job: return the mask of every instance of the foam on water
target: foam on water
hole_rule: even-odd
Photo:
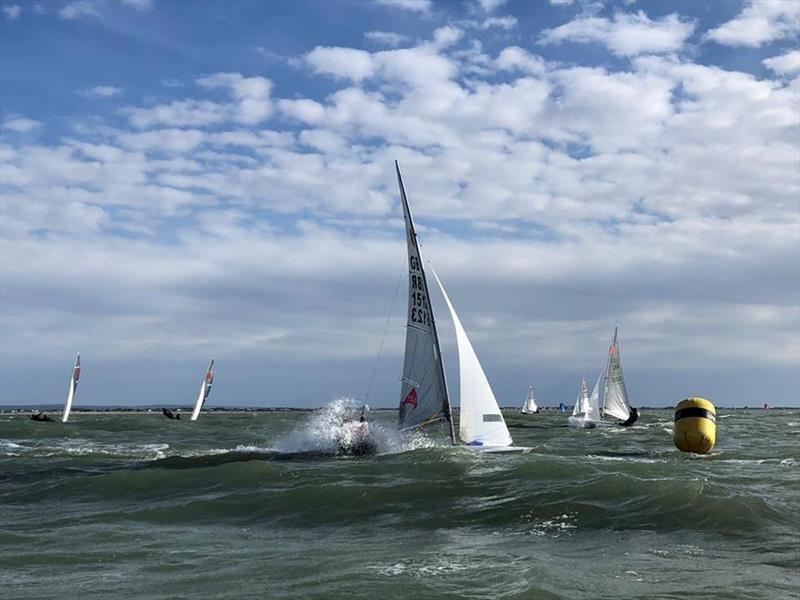
[[[348,445],[353,441],[357,431],[354,426],[362,408],[363,404],[351,398],[343,397],[332,401],[323,408],[313,413],[309,419],[290,433],[276,444],[276,448],[279,452],[290,453],[310,453],[335,454],[340,445]],[[436,444],[421,432],[402,433],[374,422],[370,422],[370,433],[376,441],[379,454],[392,454],[420,448],[437,446]]]

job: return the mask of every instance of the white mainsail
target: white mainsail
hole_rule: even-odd
[[[630,415],[630,406],[622,372],[618,340],[618,326],[615,327],[612,343],[609,350],[605,382],[603,409],[603,416],[609,416],[624,421],[628,419]]]
[[[213,356],[205,374],[195,406],[191,417],[191,421],[196,421],[198,418],[201,410],[210,393],[213,384],[214,376],[214,359]]]
[[[408,308],[405,350],[399,410],[399,429],[413,429],[443,419],[448,421],[452,443],[456,443],[448,392],[430,296],[411,213],[398,164],[395,160],[396,169],[406,228],[409,271]]]
[[[588,400],[588,405],[586,414],[586,418],[593,421],[600,421],[601,418],[600,413],[600,384],[603,378],[603,372],[598,377],[596,381],[591,394]]]
[[[62,418],[63,423],[67,423],[70,414],[81,370],[80,354],[78,352],[71,376],[68,388],[68,392],[63,411]]]
[[[521,412],[525,414],[533,414],[538,412],[538,407],[536,403],[534,389],[532,385],[529,385],[528,391]]]
[[[435,270],[433,274],[445,299],[453,321],[456,333],[459,362],[460,388],[460,421],[459,434],[462,442],[468,445],[492,447],[510,447],[513,442],[495,397],[478,359],[458,316]]]

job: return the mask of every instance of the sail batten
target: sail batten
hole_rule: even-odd
[[[453,427],[449,397],[427,281],[411,213],[398,164],[395,163],[406,229],[408,261],[408,304],[406,338],[399,410],[399,426],[401,430],[414,429],[444,419],[449,422],[451,440],[455,443],[455,433]]]
[[[469,445],[492,447],[511,447],[513,442],[496,399],[477,356],[445,289],[434,269],[433,274],[449,309],[456,332],[459,364],[460,396],[460,413],[459,434],[461,441]]]

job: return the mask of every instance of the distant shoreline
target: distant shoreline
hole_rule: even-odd
[[[313,408],[283,407],[216,407],[203,409],[205,414],[212,413],[301,413],[312,412],[324,409],[324,406]],[[120,414],[161,414],[162,405],[142,407],[100,407],[96,406],[73,408],[70,414],[105,414],[109,413]],[[28,414],[39,412],[61,413],[62,405],[53,405],[27,406],[13,405],[0,407],[0,414]],[[717,411],[764,411],[763,407],[731,407],[717,406]],[[193,406],[185,406],[163,405],[173,411],[192,413]],[[639,407],[639,411],[657,411],[674,410],[674,407]],[[569,411],[561,411],[556,407],[544,407],[539,410],[545,413],[560,413]],[[800,407],[782,406],[774,406],[768,410],[800,410]],[[394,412],[397,408],[373,408],[371,412]],[[520,410],[517,406],[503,407],[500,410],[512,412]],[[526,417],[535,418],[535,415],[525,415]],[[457,406],[453,412],[459,412]]]

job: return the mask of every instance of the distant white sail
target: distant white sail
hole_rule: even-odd
[[[618,327],[615,326],[613,338],[609,351],[607,366],[605,385],[603,407],[603,416],[609,416],[626,422],[630,415],[630,406],[622,372],[618,340]]]
[[[591,395],[588,400],[588,406],[586,414],[587,419],[594,421],[600,421],[601,417],[600,412],[600,385],[604,375],[602,372],[598,377],[593,388]]]
[[[448,306],[455,328],[458,348],[460,383],[460,422],[459,433],[461,441],[469,445],[495,447],[510,447],[513,442],[495,397],[467,335],[441,282],[434,269],[433,273]]]
[[[411,213],[399,168],[395,162],[406,228],[409,275],[407,328],[399,410],[399,429],[414,429],[442,419],[448,420],[452,442],[456,442],[453,428],[449,396],[444,372],[437,331],[427,283]]]
[[[195,421],[197,420],[205,402],[209,395],[213,384],[214,376],[214,358],[212,358],[205,374],[195,406],[191,417],[191,421]]]
[[[81,371],[80,354],[78,352],[71,376],[68,388],[68,392],[62,416],[62,422],[67,423],[71,410]]]
[[[529,385],[528,391],[521,412],[525,414],[533,414],[538,412],[538,407],[536,403],[534,389],[532,385]]]
[[[582,378],[578,395],[575,402],[572,415],[575,416],[582,416],[586,414],[589,406],[589,395],[585,379]]]

